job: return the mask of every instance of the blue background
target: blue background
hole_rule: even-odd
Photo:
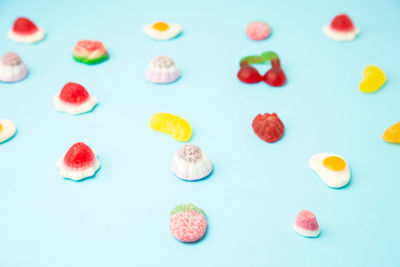
[[[0,145],[0,267],[164,266],[400,266],[399,146],[386,143],[380,138],[385,129],[400,120],[399,102],[400,36],[400,1],[192,1],[32,1],[0,0],[0,54],[13,50],[20,54],[30,71],[28,79],[14,84],[0,84],[0,117],[14,120],[19,132],[12,140]],[[194,133],[191,142],[201,147],[213,161],[215,169],[208,179],[192,183],[179,180],[171,173],[170,166],[173,155],[183,145],[167,135],[153,131],[148,126],[149,119],[156,111],[179,114],[190,122]],[[263,83],[252,85],[240,83],[236,77],[239,58],[269,50],[277,52],[288,78],[286,86],[273,88]],[[169,232],[169,212],[176,204],[192,202],[206,212],[209,224],[208,232],[203,240],[194,244],[179,243]],[[94,179],[76,182],[60,178],[55,163],[70,146],[77,141],[85,142],[97,151],[102,166]],[[351,184],[340,190],[328,188],[308,166],[309,157],[320,152],[337,153],[347,160],[352,172]],[[52,97],[69,81],[81,83],[100,101],[93,112],[78,116],[60,113],[55,110]],[[182,72],[182,78],[172,85],[154,85],[145,80],[144,73],[150,61],[158,54],[171,55]],[[47,31],[47,39],[35,45],[16,44],[6,38],[7,31],[17,16],[28,16]],[[252,132],[251,123],[257,113],[276,112],[287,128],[283,139],[273,144],[264,143]],[[104,43],[110,54],[108,62],[93,66],[76,63],[71,56],[71,49],[79,39],[98,39]],[[340,12],[347,12],[362,32],[354,42],[341,43],[325,38],[321,28]],[[302,238],[291,229],[296,213],[303,208],[315,212],[321,228],[321,236],[316,239]],[[140,28],[159,20],[181,23],[183,34],[174,40],[164,42],[148,39]],[[358,89],[364,67],[373,63],[385,71],[389,80],[376,94],[362,94]],[[272,35],[265,41],[255,42],[248,39],[244,32],[247,22],[263,19],[271,25]]]

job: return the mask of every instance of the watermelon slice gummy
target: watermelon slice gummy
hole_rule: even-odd
[[[96,64],[104,61],[108,59],[108,54],[102,42],[98,41],[86,40],[80,40],[73,49],[73,58],[79,62],[87,64]]]
[[[60,99],[68,103],[73,104],[81,104],[85,102],[89,99],[90,96],[86,89],[81,85],[77,83],[68,82],[63,88],[60,93]]]
[[[94,162],[95,156],[95,155],[91,148],[85,144],[81,142],[77,142],[79,143],[74,144],[67,152],[64,157],[64,164],[69,167],[71,168],[78,169],[84,168],[89,166]]]
[[[350,18],[345,14],[340,14],[336,16],[335,16],[330,25],[332,29],[337,31],[348,32],[353,30],[354,29],[354,25]]]
[[[28,35],[36,33],[38,31],[38,27],[29,19],[24,17],[19,17],[21,18],[17,18],[13,26],[13,32],[17,34],[24,35]]]

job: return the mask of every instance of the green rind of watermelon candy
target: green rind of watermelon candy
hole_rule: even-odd
[[[204,211],[192,204],[182,204],[177,206],[171,211],[170,215],[172,215],[180,212],[184,212],[189,210],[193,210],[197,212],[198,213],[202,214],[204,217],[205,215]]]
[[[108,59],[109,57],[107,53],[102,56],[98,58],[90,59],[89,59],[85,57],[78,57],[74,55],[73,56],[74,59],[79,62],[91,65],[100,63]]]

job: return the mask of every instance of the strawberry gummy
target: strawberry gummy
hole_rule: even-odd
[[[13,27],[13,31],[18,34],[25,35],[33,34],[34,33],[38,31],[38,29],[36,25],[30,20],[28,18],[20,17],[15,21]]]
[[[74,144],[67,152],[64,157],[64,164],[69,167],[71,168],[75,168],[77,169],[87,167],[94,161],[95,156],[91,148],[85,144],[81,142],[77,142],[79,143]]]
[[[270,143],[276,142],[278,140],[283,136],[284,130],[284,126],[282,122],[279,118],[276,113],[268,114],[270,113],[265,113],[264,115],[258,114],[254,119],[252,125],[254,131],[257,135],[258,137],[267,142]]]
[[[89,94],[85,88],[81,85],[76,83],[68,82],[63,88],[60,93],[60,99],[64,101],[71,104],[80,104],[86,102],[89,98]]]
[[[286,76],[282,69],[280,65],[280,60],[277,58],[273,58],[275,59],[271,59],[271,64],[272,68],[266,72],[266,73],[263,78],[264,81],[268,84],[272,86],[278,87],[283,85],[286,81]]]
[[[237,75],[238,79],[243,82],[248,83],[257,83],[261,81],[262,79],[261,75],[259,73],[255,68],[251,66],[247,63],[242,63],[241,66],[241,68]]]
[[[345,14],[340,14],[336,16],[335,16],[330,25],[332,29],[337,31],[348,32],[353,30],[354,29],[354,25],[350,18]]]

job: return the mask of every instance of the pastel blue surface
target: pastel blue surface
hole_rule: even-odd
[[[30,1],[0,0],[0,54],[13,50],[20,54],[30,71],[28,79],[14,84],[0,84],[0,117],[13,120],[19,129],[14,139],[0,145],[0,267],[26,267],[193,266],[400,266],[399,224],[400,146],[386,143],[380,138],[384,130],[400,120],[399,42],[400,2],[396,1],[215,1],[183,2],[163,1]],[[197,182],[184,182],[171,174],[170,165],[173,155],[183,145],[167,135],[153,131],[148,126],[149,119],[156,111],[178,114],[191,122],[194,134],[190,143],[198,145],[212,158],[215,169],[208,179]],[[278,52],[288,83],[280,88],[273,88],[263,83],[252,85],[242,84],[236,77],[240,57],[267,51]],[[102,167],[94,179],[76,182],[60,178],[55,163],[70,146],[77,141],[85,142],[97,151]],[[203,240],[194,244],[179,243],[169,232],[169,212],[175,205],[192,202],[206,212],[209,224],[208,232]],[[347,187],[338,190],[327,188],[308,165],[309,158],[320,151],[340,154],[350,165],[353,179]],[[52,97],[69,81],[81,83],[101,101],[93,112],[79,116],[55,112]],[[144,72],[151,59],[158,54],[171,55],[182,72],[182,78],[172,85],[155,85],[145,81]],[[30,17],[47,32],[47,39],[35,45],[16,44],[6,38],[7,32],[18,15]],[[257,113],[276,112],[287,128],[283,139],[273,144],[264,143],[252,132],[251,123]],[[70,54],[72,48],[79,39],[99,39],[105,43],[111,58],[100,65],[89,66],[75,62]],[[324,37],[321,28],[342,11],[348,13],[362,32],[354,42],[340,43]],[[181,23],[183,34],[170,42],[154,41],[144,36],[141,27],[159,20]],[[315,212],[321,228],[321,237],[314,239],[302,238],[291,229],[296,213],[303,208]],[[376,94],[362,94],[358,89],[364,67],[370,64],[380,66],[388,76],[388,82]],[[255,42],[248,39],[244,32],[247,22],[264,19],[272,26],[272,35],[265,41]]]

